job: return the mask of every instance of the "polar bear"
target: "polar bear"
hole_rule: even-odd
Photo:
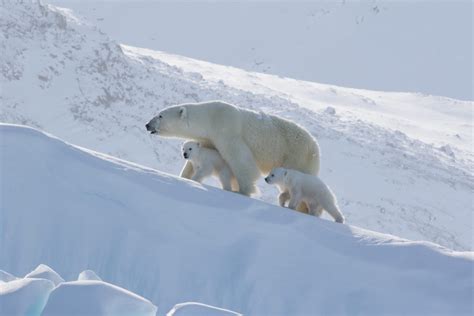
[[[146,124],[146,128],[149,132],[165,137],[183,138],[200,142],[202,146],[216,149],[228,164],[237,180],[240,194],[249,195],[256,192],[256,182],[261,174],[266,174],[275,167],[285,167],[316,175],[319,170],[320,157],[318,144],[308,131],[295,123],[279,117],[237,107],[221,101],[212,101],[200,103],[175,105],[165,108]],[[181,171],[181,176],[189,179],[193,173],[192,163],[187,162]]]
[[[309,214],[320,217],[324,209],[333,217],[336,222],[340,223],[344,223],[344,218],[337,205],[336,198],[329,188],[319,177],[302,173],[298,171],[282,168],[274,168],[265,179],[267,183],[276,185],[284,195],[283,199],[280,194],[280,205],[284,206],[286,197],[289,197],[289,203],[288,207],[295,210],[298,204],[304,202],[308,206]]]
[[[206,178],[213,175],[218,177],[223,189],[228,191],[232,191],[232,183],[233,175],[231,170],[227,163],[222,158],[220,154],[214,149],[202,147],[199,142],[193,141],[186,141],[182,147],[183,157],[191,163],[193,168],[193,174],[191,179],[200,183]]]

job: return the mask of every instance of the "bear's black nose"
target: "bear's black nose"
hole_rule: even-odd
[[[150,131],[150,125],[148,122],[145,126],[147,131]]]
[[[263,180],[266,180],[264,181],[268,183],[268,178],[267,177]]]
[[[188,158],[188,154],[186,153],[183,154],[183,155],[186,160]]]

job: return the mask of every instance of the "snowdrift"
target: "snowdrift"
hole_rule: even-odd
[[[48,299],[49,294],[54,288],[54,284],[50,281],[45,279],[29,278],[24,278],[10,281],[5,283],[0,283],[0,310],[1,314],[6,316],[21,315],[35,316],[41,313]]]
[[[46,265],[40,264],[35,270],[21,278],[17,278],[4,282],[0,282],[0,311],[3,316],[17,316],[24,315],[31,316],[48,315],[52,316],[75,315],[81,316],[104,315],[118,315],[155,316],[158,308],[144,298],[112,284],[101,281],[94,271],[88,270],[81,272],[77,281],[65,282],[59,274]],[[59,282],[55,285],[51,278]]]
[[[82,280],[62,283],[55,288],[51,293],[47,303],[41,315],[45,316],[74,315],[80,316],[89,315],[119,315],[151,316],[155,316],[158,308],[145,299],[121,288],[105,282],[93,280],[89,281]]]
[[[308,216],[236,194],[201,185],[115,158],[71,145],[32,128],[0,124],[1,194],[0,217],[0,268],[15,275],[24,275],[41,263],[51,266],[65,280],[76,280],[78,271],[92,269],[105,280],[150,299],[164,313],[180,302],[200,302],[250,315],[368,314],[434,314],[455,315],[472,314],[474,254],[466,252],[455,252],[431,243],[410,241]],[[38,273],[55,275],[45,269]],[[77,282],[100,282],[85,280]]]
[[[189,302],[187,303],[183,303],[175,305],[165,316],[241,316],[241,314],[231,311],[211,306],[204,304],[193,302]]]

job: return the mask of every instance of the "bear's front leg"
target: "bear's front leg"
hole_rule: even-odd
[[[279,196],[279,204],[280,206],[285,207],[286,202],[290,199],[290,193],[287,191],[283,191],[285,192],[281,192],[281,194]]]
[[[260,172],[256,164],[255,160],[251,151],[245,143],[244,141],[239,138],[233,138],[216,144],[216,147],[222,157],[228,164],[236,178],[239,186],[239,193],[248,196],[257,191],[256,188],[255,183],[260,175]]]
[[[225,168],[225,170],[221,170],[218,176],[219,180],[221,183],[222,189],[226,190],[227,191],[233,191],[232,186],[232,180],[233,176],[231,172],[228,168]]]
[[[180,177],[188,179],[191,179],[194,173],[194,169],[192,164],[190,161],[186,161],[185,164],[182,169],[180,175]]]
[[[200,168],[198,169],[197,169],[195,173],[191,178],[191,180],[201,183],[207,175],[204,169]]]
[[[289,203],[288,208],[295,210],[296,210],[297,207],[301,199],[299,194],[296,194],[290,193],[290,199]]]

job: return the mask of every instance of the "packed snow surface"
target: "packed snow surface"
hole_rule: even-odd
[[[0,83],[2,87],[0,121],[28,125],[50,132],[72,143],[177,175],[184,162],[180,158],[180,142],[149,136],[143,125],[162,108],[172,104],[220,99],[241,106],[291,119],[309,130],[319,141],[321,148],[321,176],[335,192],[348,223],[365,228],[416,240],[426,240],[457,250],[473,250],[473,215],[472,196],[474,189],[472,139],[472,102],[415,93],[392,93],[344,88],[250,72],[159,52],[117,44],[96,27],[74,16],[70,10],[29,2],[5,1],[0,7]],[[261,200],[276,204],[276,189],[260,182]]]
[[[102,154],[71,145],[35,129],[13,125],[0,125],[1,170],[2,174],[0,216],[0,268],[16,275],[23,275],[41,262],[50,266],[65,280],[75,279],[79,270],[92,269],[107,281],[143,296],[158,306],[163,315],[179,302],[200,302],[250,315],[304,315],[325,314],[378,315],[390,312],[394,314],[418,314],[469,315],[473,313],[472,308],[474,255],[469,252],[456,252],[428,242],[415,242],[309,216],[237,194],[202,185]],[[101,282],[87,280],[61,284],[52,291],[44,312],[54,309],[67,295],[75,305],[80,296],[90,292],[85,288]],[[107,299],[110,287],[101,285],[100,298]]]

